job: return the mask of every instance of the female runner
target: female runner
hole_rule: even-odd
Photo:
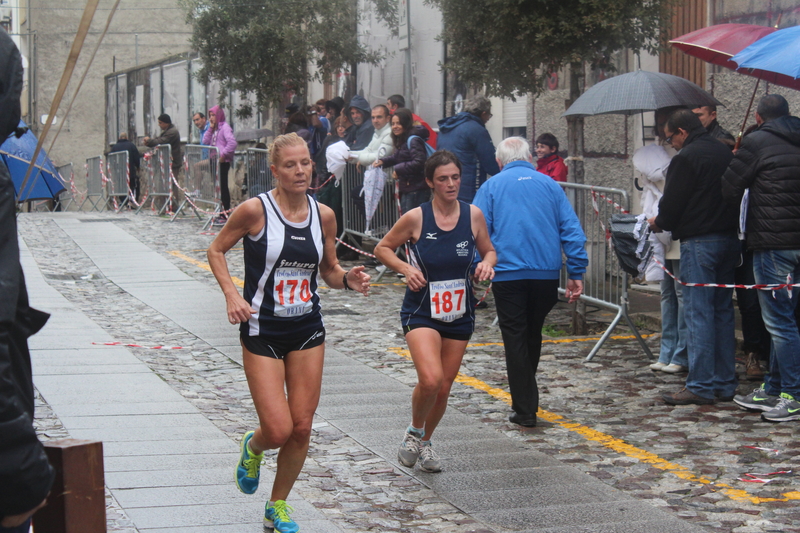
[[[459,369],[468,342],[474,329],[474,300],[470,275],[477,249],[483,259],[477,265],[473,277],[480,281],[492,279],[497,258],[489,237],[484,216],[478,208],[458,200],[461,165],[454,153],[443,150],[433,154],[425,164],[426,185],[433,190],[433,199],[403,215],[375,249],[376,256],[385,266],[406,276],[407,288],[401,311],[401,322],[418,377],[418,382],[412,394],[412,421],[406,432],[398,453],[399,462],[410,468],[418,462],[421,470],[428,472],[441,471],[440,461],[429,442],[446,409],[450,389]],[[395,249],[406,243],[410,244],[409,264],[395,256]]]
[[[313,416],[320,396],[325,334],[317,291],[317,272],[330,287],[369,293],[369,277],[359,265],[346,273],[337,262],[335,251],[336,222],[333,211],[307,195],[312,173],[312,163],[306,142],[293,133],[277,137],[270,149],[270,167],[275,179],[275,188],[243,203],[234,211],[208,250],[209,264],[226,298],[228,319],[233,324],[239,323],[245,373],[259,420],[259,427],[246,433],[242,439],[240,459],[236,467],[236,484],[243,493],[252,494],[258,488],[260,466],[264,450],[278,448],[277,469],[270,499],[265,508],[265,525],[281,533],[296,533],[300,527],[288,516],[291,509],[285,501],[303,465],[309,444]],[[244,298],[240,295],[229,275],[225,254],[241,238],[244,242],[245,275]]]

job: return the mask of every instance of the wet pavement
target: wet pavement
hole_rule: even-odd
[[[502,343],[490,293],[489,308],[478,312],[478,322],[436,444],[445,459],[445,472],[440,477],[398,467],[392,454],[405,426],[415,374],[404,346],[398,316],[404,285],[390,273],[367,299],[349,292],[321,289],[328,339],[326,379],[308,460],[294,492],[302,531],[405,531],[470,532],[541,531],[725,531],[738,532],[800,531],[800,491],[795,473],[771,475],[769,484],[742,481],[748,475],[795,470],[800,447],[796,423],[771,424],[729,402],[710,406],[668,407],[660,399],[661,392],[681,389],[683,376],[652,372],[638,344],[622,326],[591,362],[583,361],[595,341],[569,337],[547,338],[539,371],[542,410],[539,427],[524,430],[510,423]],[[20,214],[18,227],[31,261],[25,268],[30,284],[46,284],[71,312],[79,312],[96,331],[97,341],[139,345],[123,349],[134,357],[127,364],[138,373],[154,373],[220,436],[220,453],[193,457],[225,471],[242,433],[256,423],[231,326],[192,318],[191,308],[218,308],[222,297],[206,264],[205,250],[214,236],[189,217],[172,222],[150,214]],[[193,511],[168,506],[154,519],[141,511],[148,507],[131,497],[144,487],[125,484],[117,473],[172,459],[154,452],[130,466],[121,452],[106,459],[109,531],[254,531],[224,520],[180,530],[172,515]],[[70,419],[69,402],[50,402],[45,392],[37,398],[37,429],[44,440],[83,435],[81,426]],[[184,482],[180,492],[204,509],[214,501],[218,484]],[[226,493],[218,498],[242,506],[241,524],[258,524],[258,505],[244,504]],[[567,330],[570,308],[561,303],[547,320],[554,330]],[[150,259],[121,270],[118,257],[135,248]],[[241,251],[228,253],[232,276],[243,278]],[[466,461],[457,448],[468,440],[484,447]],[[652,311],[654,295],[646,294],[633,303],[633,311]],[[607,322],[613,317],[608,310],[590,309],[590,321]],[[95,349],[65,334],[62,340],[71,350]],[[374,382],[377,394],[365,403],[359,396],[360,389]],[[658,334],[646,330],[651,350],[658,352]],[[369,421],[366,428],[349,416],[359,408],[369,410],[355,419]],[[536,477],[536,472],[558,472],[556,478]],[[758,384],[743,382],[739,392],[747,392]],[[269,457],[262,471],[267,475],[274,462]],[[182,347],[176,350],[153,350],[154,346]],[[49,375],[36,373],[44,387]],[[27,273],[38,265],[41,277]],[[114,442],[107,443],[107,453],[114,453]]]

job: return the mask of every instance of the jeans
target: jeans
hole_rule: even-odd
[[[676,364],[688,368],[688,355],[686,343],[687,329],[684,314],[684,308],[682,292],[683,286],[665,274],[661,284],[661,303],[662,331],[659,362],[666,364]],[[680,260],[666,260],[665,266],[680,280]]]
[[[400,194],[400,205],[402,213],[404,214],[414,208],[418,207],[423,203],[430,200],[431,196],[431,190],[427,188],[420,190]]]
[[[685,286],[683,291],[684,309],[687,328],[687,340],[689,367],[686,388],[694,394],[709,399],[734,396],[738,384],[735,368],[735,355],[736,343],[734,329],[734,310],[732,298],[733,289]],[[682,278],[684,282],[703,283],[732,284],[734,280],[734,270],[740,257],[740,243],[735,232],[710,234],[683,239],[681,245],[681,262]]]
[[[758,290],[746,289],[736,289],[737,304],[742,320],[743,346],[745,353],[755,352],[764,361],[768,360],[770,351],[770,338],[763,321],[761,309],[759,303]],[[745,250],[743,245],[742,258],[742,265],[736,268],[735,273],[736,284],[752,285],[756,283],[753,270],[753,252]]]
[[[784,392],[800,400],[800,336],[794,315],[800,289],[795,288],[790,292],[786,289],[771,291],[757,290],[764,322],[772,338],[769,374],[765,377],[765,389],[768,394],[777,395]],[[753,257],[755,281],[759,284],[797,283],[800,278],[800,250],[767,250],[754,252]]]
[[[492,283],[492,288],[495,298],[500,328],[504,344],[510,393],[512,397],[512,409],[521,416],[527,418],[536,416],[539,404],[539,394],[536,377],[541,352],[542,336],[541,330],[547,315],[558,301],[558,280],[540,280],[524,279]]]

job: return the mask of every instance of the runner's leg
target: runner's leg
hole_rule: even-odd
[[[405,335],[418,378],[418,382],[412,394],[412,425],[416,428],[424,428],[426,420],[434,406],[438,394],[441,388],[444,378],[441,353],[443,340],[438,332],[430,328],[422,327],[412,330]]]
[[[443,378],[433,406],[425,420],[425,434],[422,441],[429,441],[438,425],[446,410],[450,392],[453,383],[459,371],[468,341],[465,341],[443,338],[441,340],[441,365]]]

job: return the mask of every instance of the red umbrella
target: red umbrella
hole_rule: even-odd
[[[754,25],[729,23],[706,27],[673,39],[669,43],[691,56],[697,57],[707,62],[734,70],[738,70],[738,65],[729,59],[758,40],[776,31],[776,28]],[[738,136],[735,149],[739,146],[759,83],[757,82],[752,95],[745,118]],[[761,79],[757,72],[748,72],[741,70],[737,72],[752,75]]]
[[[730,61],[731,57],[735,55],[751,44],[765,36],[776,31],[775,28],[755,25],[730,23],[706,27],[681,36],[669,41],[672,46],[690,55],[701,59],[707,62],[734,70],[738,68],[737,64]]]

